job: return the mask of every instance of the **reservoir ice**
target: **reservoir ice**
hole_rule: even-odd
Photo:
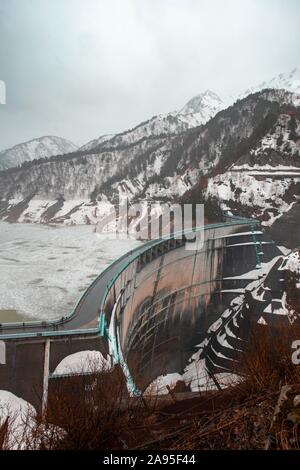
[[[16,321],[15,311],[21,318],[32,319],[53,320],[69,313],[74,307],[79,298],[97,275],[114,260],[140,243],[135,240],[110,240],[103,235],[95,234],[93,226],[55,227],[29,224],[10,224],[0,221],[0,315],[3,314],[4,321]],[[9,312],[13,312],[11,320]]]

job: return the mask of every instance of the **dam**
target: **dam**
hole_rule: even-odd
[[[187,249],[188,240],[184,237],[180,238],[169,237],[149,242],[118,259],[102,272],[87,290],[71,314],[53,322],[25,322],[21,324],[1,324],[0,329],[0,389],[8,390],[30,402],[38,409],[46,405],[48,389],[52,382],[59,379],[54,374],[57,365],[67,356],[76,352],[90,350],[100,351],[106,358],[110,356],[113,364],[121,364],[132,392],[142,390],[159,375],[175,372],[181,373],[197,345],[202,341],[209,326],[216,321],[236,296],[243,293],[249,278],[242,277],[246,273],[252,273],[253,279],[258,279],[261,262],[267,262],[277,254],[277,248],[265,235],[255,220],[236,218],[223,223],[207,225],[199,229],[203,235],[203,243],[199,249]],[[219,365],[214,361],[214,367],[230,370],[230,365],[223,361],[221,356]]]

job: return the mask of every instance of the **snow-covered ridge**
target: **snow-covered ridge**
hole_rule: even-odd
[[[155,116],[131,129],[115,135],[104,135],[89,142],[81,147],[79,150],[87,151],[97,153],[101,151],[121,148],[128,146],[134,145],[143,140],[150,140],[156,137],[163,136],[170,136],[179,134],[189,129],[189,123],[177,116],[176,113],[167,113],[169,114]]]
[[[103,135],[98,138],[92,140],[85,144],[78,149],[81,151],[89,151],[104,143],[112,139],[115,135],[116,134],[105,134],[107,135]]]
[[[179,111],[175,111],[164,114],[159,114],[127,131],[114,135],[103,135],[89,142],[81,147],[80,150],[90,150],[103,145],[112,146],[135,142],[142,138],[153,135],[170,134],[178,134],[184,131],[204,124],[214,117],[217,113],[233,103],[237,99],[242,99],[253,93],[258,92],[264,89],[281,89],[289,91],[296,95],[292,100],[296,100],[295,105],[300,105],[300,68],[296,68],[288,73],[279,75],[256,86],[250,88],[236,97],[225,97],[222,99],[213,91],[207,90],[191,98]]]
[[[190,100],[187,103],[179,112],[178,115],[182,116],[183,119],[189,120],[192,122],[197,120],[203,124],[216,115],[220,111],[226,107],[224,103],[218,95],[210,90],[206,90],[205,92],[195,96]]]
[[[263,89],[284,89],[291,92],[296,94],[300,94],[300,67],[296,67],[291,71],[287,73],[282,73],[276,76],[269,80],[264,81],[257,85],[249,88],[244,92],[237,97],[241,99],[247,96],[251,93],[254,93]]]
[[[260,93],[239,101],[232,107],[219,113],[205,125],[174,135],[166,134],[154,135],[141,139],[144,132],[150,132],[149,122],[142,124],[137,131],[114,137],[96,152],[83,154],[79,152],[67,156],[29,164],[20,169],[12,169],[0,175],[0,218],[11,222],[28,221],[50,223],[94,223],[103,211],[103,204],[114,204],[119,197],[142,200],[146,199],[174,201],[202,182],[201,177],[207,175],[219,165],[219,174],[209,178],[207,194],[216,196],[223,200],[225,205],[230,207],[231,201],[244,205],[265,208],[272,214],[264,220],[288,210],[293,200],[284,196],[290,191],[299,161],[299,126],[296,107],[294,116],[279,113],[282,105],[284,113],[292,94],[279,90]],[[290,180],[272,182],[267,180],[258,183],[247,171],[235,171],[235,167],[244,165],[259,172],[259,167],[282,165],[290,174]],[[158,126],[157,133],[161,131],[166,122],[157,118],[154,124]],[[275,117],[266,127],[265,118],[273,113]],[[235,154],[242,142],[245,152]],[[274,207],[281,210],[274,215]],[[173,125],[171,118],[168,128]],[[130,142],[138,137],[138,142]],[[253,119],[254,112],[258,117]],[[119,146],[120,138],[123,145]]]
[[[42,158],[47,158],[51,156],[64,154],[76,151],[77,147],[71,142],[63,138],[55,136],[45,136],[22,143],[21,143],[9,149],[4,150],[0,152],[0,170],[3,170],[20,165],[26,161],[30,161]]]
[[[85,150],[109,148],[113,148],[124,145],[132,144],[142,139],[162,135],[174,135],[179,134],[191,128],[199,126],[204,124],[221,110],[225,108],[225,105],[217,94],[208,90],[194,97],[180,110],[154,116],[148,120],[139,124],[133,128],[121,133],[114,135],[104,135],[89,142],[80,148],[80,150]]]
[[[208,180],[207,195],[216,197],[221,200],[224,208],[237,209],[241,206],[250,210],[253,216],[262,220],[262,224],[266,226],[272,225],[276,219],[280,217],[283,213],[288,212],[297,201],[293,196],[291,201],[286,197],[292,185],[297,183],[300,184],[300,173],[296,177],[288,174],[285,178],[274,179],[271,175],[267,175],[266,179],[260,180],[250,173],[244,172],[234,172],[228,171]],[[262,174],[257,176],[264,176]]]
[[[252,147],[239,158],[225,171],[209,179],[207,189],[207,195],[216,197],[221,200],[224,206],[239,211],[241,207],[248,210],[250,215],[260,218],[263,224],[269,226],[284,213],[289,211],[298,200],[298,194],[300,186],[300,120],[296,112],[289,114],[278,114],[268,130],[256,141]],[[293,95],[285,95],[282,90],[275,92],[275,96],[284,96],[284,102],[288,102]],[[263,92],[267,97],[269,92]]]
[[[212,118],[220,111],[224,109],[236,99],[231,98],[222,100],[216,93],[207,90],[191,98],[180,110],[158,115],[124,132],[117,134],[106,134],[94,139],[82,146],[79,150],[84,151],[90,151],[93,149],[115,148],[121,146],[135,143],[141,139],[148,138],[159,135],[174,135],[179,134],[187,130],[204,124]],[[30,161],[34,159],[45,158],[56,155],[64,154],[78,150],[74,144],[62,138],[53,136],[46,136],[23,143],[17,145],[10,149],[4,150],[0,152],[0,170],[2,170],[19,165],[25,161]],[[285,74],[281,74],[268,81],[263,82],[257,86],[250,88],[238,96],[240,100],[252,93],[268,88],[277,89],[284,89],[294,93],[294,105],[300,105],[300,68],[296,68],[289,73]]]

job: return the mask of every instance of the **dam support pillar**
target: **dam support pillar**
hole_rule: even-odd
[[[48,399],[49,378],[49,373],[50,353],[50,339],[47,339],[46,343],[45,344],[44,361],[43,382],[42,406],[42,415],[46,414]]]
[[[0,341],[0,364],[5,365],[6,363],[6,346],[4,341]]]

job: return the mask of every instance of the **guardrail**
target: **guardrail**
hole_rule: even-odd
[[[32,332],[24,333],[4,334],[0,334],[0,340],[11,339],[36,338],[43,337],[50,337],[52,336],[57,337],[64,336],[83,335],[81,336],[88,335],[98,335],[99,332],[98,328],[92,328],[88,329],[67,330],[57,331],[52,331]]]

